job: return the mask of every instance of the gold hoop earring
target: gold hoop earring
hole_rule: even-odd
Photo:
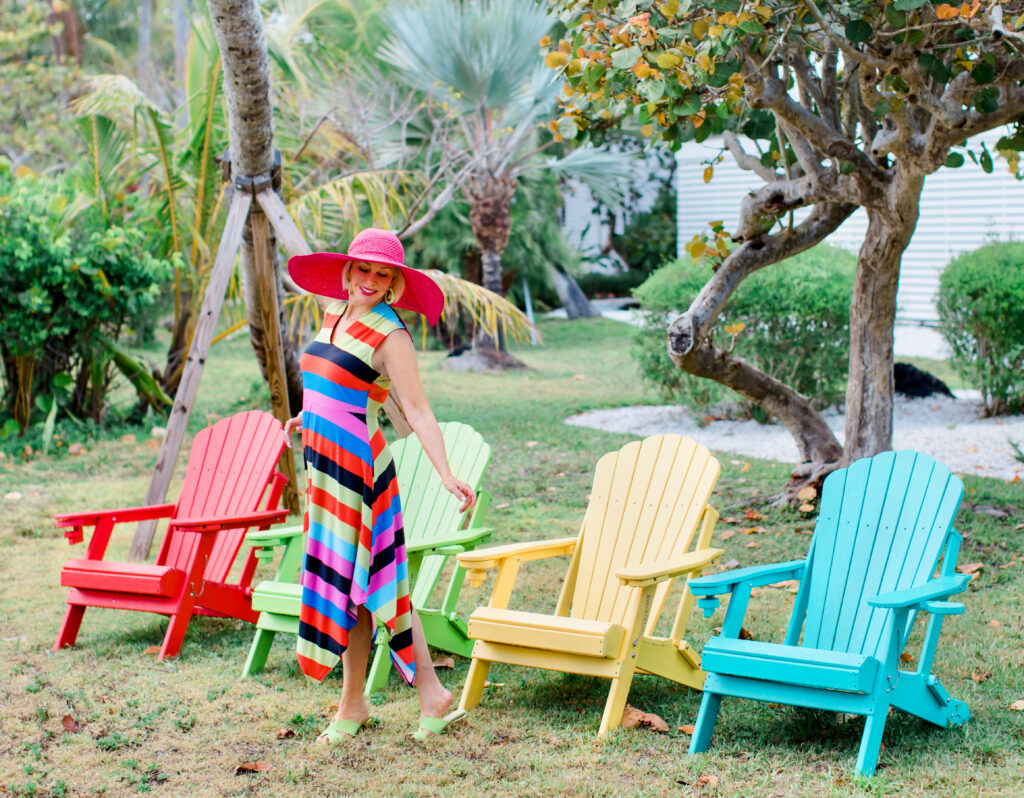
[[[391,304],[395,301],[395,297],[393,289],[389,287],[384,294],[384,300],[387,304]]]

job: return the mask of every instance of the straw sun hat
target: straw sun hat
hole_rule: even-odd
[[[348,300],[348,292],[343,284],[344,269],[347,263],[357,261],[386,265],[398,269],[404,279],[404,288],[391,306],[407,309],[424,315],[431,326],[437,323],[444,305],[444,294],[431,278],[419,270],[404,264],[404,249],[399,239],[391,232],[376,228],[366,228],[358,233],[349,245],[347,253],[320,252],[295,256],[288,260],[289,274],[299,286],[313,293],[343,300]]]

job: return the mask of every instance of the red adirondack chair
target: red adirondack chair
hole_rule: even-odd
[[[248,528],[265,529],[287,516],[287,509],[276,509],[287,477],[275,470],[284,446],[283,426],[270,414],[253,410],[223,419],[203,430],[194,438],[184,482],[177,503],[92,512],[55,515],[56,523],[72,545],[83,541],[83,527],[95,526],[85,558],[70,560],[61,571],[61,584],[70,588],[66,613],[53,650],[74,645],[86,607],[104,607],[166,614],[171,617],[158,659],[178,654],[192,614],[236,618],[255,623],[259,614],[251,609],[251,582],[257,561],[251,548],[238,580],[229,582],[229,575]],[[170,517],[168,528],[155,564],[103,560],[115,523]]]

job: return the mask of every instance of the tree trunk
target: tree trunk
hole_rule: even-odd
[[[228,107],[230,152],[233,177],[238,178],[269,177],[273,164],[273,132],[269,61],[260,11],[254,0],[209,0],[208,4],[222,56],[225,78],[225,91]],[[251,342],[263,375],[267,372],[261,304],[264,300],[256,291],[255,262],[251,239],[244,238],[242,248],[243,277],[246,288],[247,313]],[[284,355],[290,405],[294,413],[301,407],[301,373],[294,343],[289,336],[284,336]],[[280,297],[280,263],[277,257],[277,249],[274,245],[270,254]],[[261,213],[260,209],[254,206],[250,213]],[[288,329],[282,321],[281,329]]]
[[[851,341],[849,378],[846,397],[845,418],[844,464],[892,449],[893,411],[893,332],[896,313],[896,301],[902,255],[909,243],[917,223],[923,177],[901,177],[893,185],[894,200],[892,215],[870,210],[868,230],[860,251],[851,307],[850,328]]]
[[[173,0],[172,12],[174,36],[174,54],[175,76],[174,101],[179,108],[179,125],[184,128],[188,123],[188,107],[186,101],[186,63],[188,44],[191,32],[188,14],[188,0]]]
[[[495,177],[488,174],[471,180],[466,190],[470,201],[470,220],[474,235],[481,252],[482,285],[492,291],[503,296],[504,290],[501,256],[508,243],[511,221],[510,208],[516,187],[515,180],[506,176]],[[478,333],[474,343],[477,353],[489,369],[505,370],[526,367],[508,352],[504,332],[499,328],[496,336],[492,336],[482,332]]]
[[[52,0],[50,4],[51,12],[47,20],[51,23],[60,26],[59,30],[52,35],[51,39],[54,55],[58,58],[66,57],[71,59],[78,65],[82,65],[82,37],[83,33],[79,23],[74,3],[69,0],[59,3]]]

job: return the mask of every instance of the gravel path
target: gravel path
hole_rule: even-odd
[[[954,472],[1013,480],[1016,476],[1024,481],[1024,464],[1015,460],[1011,440],[1024,448],[1024,416],[982,419],[977,401],[940,397],[909,399],[897,396],[894,410],[894,448],[915,450],[926,453],[949,466]],[[567,424],[643,436],[674,432],[694,438],[710,449],[793,464],[798,461],[797,449],[788,431],[782,425],[761,425],[754,421],[712,421],[701,429],[684,407],[670,406],[643,406],[592,411],[566,419]],[[828,411],[826,419],[842,443],[844,419],[841,413]]]

